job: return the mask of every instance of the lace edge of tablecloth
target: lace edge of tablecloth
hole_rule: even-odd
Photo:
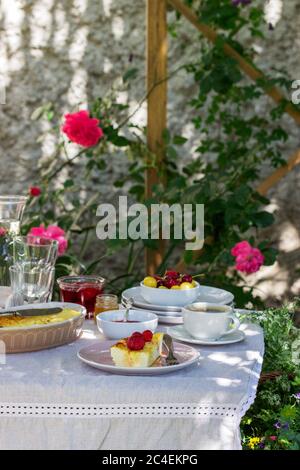
[[[0,417],[46,417],[89,418],[110,417],[108,418],[133,417],[146,417],[155,418],[159,417],[178,418],[195,418],[202,417],[227,418],[236,419],[238,408],[235,404],[225,406],[221,405],[201,404],[202,405],[176,403],[170,404],[122,404],[106,405],[92,404],[88,405],[78,404],[70,404],[24,403],[0,403]]]

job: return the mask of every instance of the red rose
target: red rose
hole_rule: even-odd
[[[35,197],[39,196],[42,193],[41,188],[36,186],[33,186],[29,188],[29,192],[30,196]]]
[[[65,122],[61,129],[67,136],[70,140],[75,143],[84,147],[91,147],[96,145],[103,136],[103,130],[99,126],[99,120],[89,116],[89,112],[84,110],[78,111],[80,112],[65,115]]]

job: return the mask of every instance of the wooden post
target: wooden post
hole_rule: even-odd
[[[286,164],[281,167],[277,169],[263,181],[261,182],[257,188],[257,193],[258,191],[261,195],[265,195],[271,187],[272,187],[281,179],[295,167],[295,166],[300,164],[300,150],[298,149],[289,159]]]
[[[157,165],[163,165],[164,155],[164,151],[163,132],[166,127],[167,117],[167,33],[166,0],[147,0],[147,82],[146,84],[148,96],[147,127],[147,143],[150,152],[156,156]],[[157,268],[163,260],[164,244],[161,239],[159,242],[159,250],[155,251],[148,249],[146,251],[146,270],[147,274],[155,274]],[[153,185],[159,182],[159,177],[156,170],[151,168],[147,170],[146,177],[146,197],[151,197]]]

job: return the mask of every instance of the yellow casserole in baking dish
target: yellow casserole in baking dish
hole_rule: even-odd
[[[64,308],[61,313],[55,314],[35,316],[29,317],[31,316],[22,317],[15,315],[0,315],[0,328],[14,328],[27,327],[37,325],[44,325],[54,323],[60,323],[74,318],[81,315],[78,311],[68,308]]]

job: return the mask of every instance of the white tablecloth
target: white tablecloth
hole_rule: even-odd
[[[0,364],[0,449],[154,449],[241,449],[239,426],[240,420],[254,399],[262,362],[264,344],[262,330],[254,324],[243,325],[247,340],[237,344],[215,347],[200,347],[201,359],[198,363],[178,372],[156,377],[121,376],[109,374],[85,365],[76,356],[76,352],[83,347],[101,338],[91,321],[86,321],[82,337],[72,344],[48,350],[30,353],[6,355],[6,364]]]

